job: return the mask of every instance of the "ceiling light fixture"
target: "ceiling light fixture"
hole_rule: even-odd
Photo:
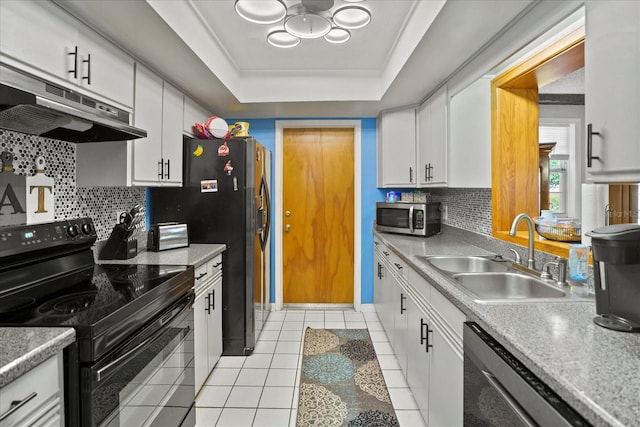
[[[371,14],[368,9],[362,6],[353,4],[365,0],[303,0],[287,8],[283,0],[235,0],[235,9],[237,14],[249,22],[261,24],[274,24],[284,20],[283,26],[270,32],[267,36],[268,43],[276,47],[289,48],[297,46],[302,39],[324,38],[327,42],[335,44],[347,42],[351,37],[350,30],[362,28],[371,21]],[[339,5],[332,11],[337,1]]]

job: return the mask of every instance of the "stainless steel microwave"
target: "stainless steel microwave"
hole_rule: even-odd
[[[440,202],[428,203],[398,202],[392,203],[376,202],[376,230],[378,231],[420,236],[431,236],[440,232],[441,220]]]

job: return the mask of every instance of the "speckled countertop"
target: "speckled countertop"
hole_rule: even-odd
[[[3,387],[49,358],[75,341],[75,330],[71,328],[63,328],[59,327],[53,328],[15,327],[0,327],[0,387]]]
[[[540,302],[479,304],[457,287],[454,279],[439,272],[417,257],[432,255],[488,255],[494,253],[485,246],[475,233],[469,233],[459,229],[445,228],[441,234],[427,238],[412,237],[374,232],[384,243],[465,313],[468,319],[478,322],[483,328],[508,349],[586,419],[597,426],[637,426],[640,419],[640,335],[613,331],[595,325],[592,320],[596,313],[594,300],[574,302]]]
[[[96,263],[111,264],[143,264],[150,265],[155,264],[178,265],[192,265],[197,266],[205,262],[226,250],[226,244],[190,244],[189,247],[166,250],[158,252],[147,251],[146,249],[141,250],[136,257],[125,260],[98,260],[97,255],[98,251],[94,249],[94,255],[96,259]]]

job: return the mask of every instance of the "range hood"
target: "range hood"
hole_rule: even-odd
[[[87,142],[121,141],[147,137],[147,132],[130,125],[130,113],[118,108],[11,68],[0,63],[0,128],[76,143]]]

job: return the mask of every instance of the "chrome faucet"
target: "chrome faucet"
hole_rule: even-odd
[[[560,287],[568,285],[567,278],[567,261],[559,256],[554,258],[554,261],[546,262],[543,266],[542,271],[541,278],[547,280],[552,279],[552,275],[550,273],[548,269],[550,265],[555,265],[557,268],[557,275],[556,284]]]
[[[525,213],[522,213],[516,216],[511,226],[510,233],[511,236],[515,236],[516,234],[519,222],[524,219],[527,224],[529,236],[528,245],[528,254],[527,267],[532,270],[535,270],[534,247],[534,223],[531,217]]]

